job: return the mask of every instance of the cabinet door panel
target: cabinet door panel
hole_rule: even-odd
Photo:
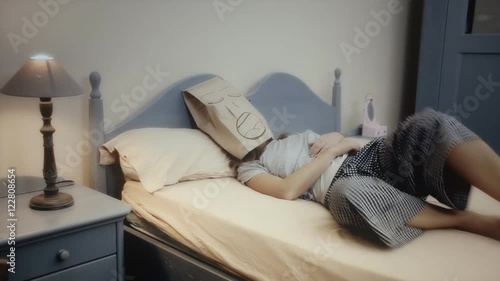
[[[500,152],[500,118],[500,74],[499,70],[500,62],[500,54],[488,54],[473,53],[460,55],[459,62],[458,79],[456,79],[456,91],[447,93],[445,88],[441,94],[438,110],[450,114],[454,116],[465,125],[470,128],[494,148],[498,152]]]

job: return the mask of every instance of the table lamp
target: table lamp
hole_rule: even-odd
[[[43,136],[44,157],[43,170],[43,174],[46,184],[42,194],[37,195],[32,198],[30,202],[30,208],[38,210],[54,210],[61,209],[72,206],[74,203],[72,196],[66,193],[60,192],[56,185],[57,171],[53,147],[54,145],[52,136],[55,131],[51,124],[53,105],[51,99],[54,97],[59,97],[74,96],[82,94],[81,88],[70,76],[53,58],[46,56],[36,56],[30,58],[4,86],[0,92],[7,95],[25,97],[31,97],[40,98],[40,110],[42,117],[43,125],[40,131]]]

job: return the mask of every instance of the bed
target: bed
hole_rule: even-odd
[[[317,203],[302,200],[286,201],[265,196],[246,187],[230,176],[215,178],[182,181],[150,192],[138,180],[126,180],[120,165],[100,166],[97,150],[104,143],[132,130],[143,128],[194,128],[193,123],[182,99],[182,90],[216,76],[210,74],[196,75],[177,82],[122,123],[104,133],[104,108],[99,89],[100,75],[95,72],[89,76],[92,87],[90,102],[90,132],[103,133],[102,142],[96,142],[91,160],[91,185],[103,192],[129,203],[134,211],[127,218],[125,229],[125,280],[398,280],[498,280],[500,269],[497,265],[500,260],[500,243],[483,237],[453,230],[428,231],[410,244],[394,250],[387,250],[355,237],[337,225],[326,210]],[[325,103],[298,78],[286,73],[274,73],[266,76],[247,95],[250,101],[265,117],[275,135],[284,132],[294,133],[311,129],[318,133],[340,131],[341,70],[336,69],[332,95],[332,105]],[[471,197],[470,208],[483,213],[500,214],[500,204],[474,188]],[[204,194],[203,208],[192,201]]]

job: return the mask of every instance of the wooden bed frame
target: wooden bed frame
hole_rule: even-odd
[[[147,127],[184,128],[195,128],[182,97],[182,90],[216,76],[211,74],[196,75],[182,80],[174,84],[110,131],[104,132],[104,108],[100,90],[101,76],[98,72],[92,72],[89,77],[92,88],[89,104],[90,133],[102,135],[102,143],[93,143],[93,152],[91,156],[91,186],[95,189],[121,200],[124,178],[119,165],[99,166],[98,149],[103,143],[128,130]],[[267,76],[252,89],[247,97],[266,119],[275,136],[282,132],[295,133],[310,129],[320,134],[340,130],[341,114],[341,69],[335,69],[335,78],[332,90],[332,105],[327,104],[311,91],[309,87],[298,78],[286,73],[274,73]],[[126,224],[124,228],[125,252],[125,266],[126,276],[122,276],[124,280],[172,280],[176,281],[191,280],[246,280],[235,275],[216,263],[191,251],[178,243],[148,236]]]

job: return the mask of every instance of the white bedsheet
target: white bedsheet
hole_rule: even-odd
[[[491,281],[500,279],[500,242],[494,240],[455,230],[440,230],[428,231],[408,245],[393,250],[381,249],[354,237],[338,227],[327,210],[317,203],[300,200],[290,201],[276,199],[253,191],[231,178],[225,178],[181,183],[166,187],[150,195],[138,182],[127,182],[122,193],[124,201],[130,203],[135,212],[175,239],[232,270],[250,279],[275,281],[282,280],[382,280]],[[500,204],[476,189],[472,191],[470,208],[484,213],[500,214]]]

